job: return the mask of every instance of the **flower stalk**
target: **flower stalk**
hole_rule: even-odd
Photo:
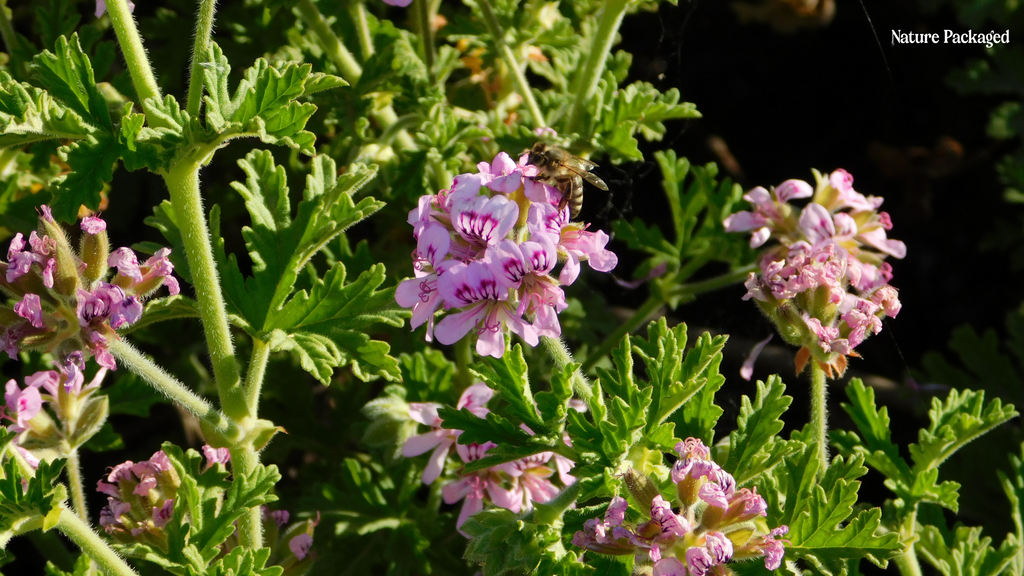
[[[144,48],[143,43],[128,5],[127,0],[110,0],[105,3],[109,15],[131,77],[133,85],[144,109],[146,108],[146,101],[152,98],[161,99],[162,95]],[[159,116],[153,114],[147,114],[147,119],[152,123],[158,122]]]
[[[827,382],[824,368],[812,360],[811,365],[811,423],[813,438],[818,445],[819,476],[823,475],[828,466],[829,461],[828,440],[827,405]]]
[[[216,8],[216,0],[201,0],[200,2],[195,34],[195,43],[193,48],[188,89],[187,104],[186,110],[193,118],[199,115],[202,103],[203,89],[203,84],[202,64],[208,61],[210,42]]]
[[[372,37],[370,31],[365,3],[365,0],[353,0],[350,5],[350,11],[352,15],[352,19],[357,31],[361,54],[362,58],[364,62],[372,56],[375,52]]]
[[[430,0],[413,0],[417,21],[417,25],[423,45],[424,60],[431,83],[436,81],[434,70],[436,55],[433,26],[433,17]]]
[[[135,348],[123,341],[115,340],[110,343],[111,353],[126,367],[173,401],[228,437],[235,437],[238,433],[236,424],[180,382],[144,356]]]
[[[83,481],[81,473],[81,468],[79,454],[77,449],[73,449],[68,453],[65,468],[67,472],[74,511],[83,522],[88,523],[89,519]]]
[[[606,62],[625,14],[628,4],[628,0],[607,0],[601,15],[596,33],[584,67],[576,79],[576,91],[569,117],[566,131],[570,133],[579,132],[586,110],[586,104],[593,96],[604,71]]]
[[[541,341],[544,347],[554,362],[558,370],[564,370],[564,368],[574,362],[573,356],[561,338],[557,338],[546,336],[542,336]],[[583,373],[582,368],[577,367],[572,376],[571,384],[576,395],[588,402],[593,396],[592,386]]]
[[[254,338],[252,352],[245,383],[245,392],[249,413],[254,416],[258,413],[258,408],[259,400],[266,369],[270,354],[271,349],[270,344],[258,338]]]
[[[192,273],[198,305],[206,337],[222,407],[226,415],[236,422],[250,416],[248,407],[240,381],[224,301],[213,256],[210,235],[204,213],[199,187],[199,165],[191,162],[182,162],[165,175],[165,181],[170,191],[170,196],[178,217],[187,259]]]
[[[237,523],[240,545],[253,550],[263,547],[263,529],[260,508],[256,506],[250,508],[238,519]],[[256,451],[250,446],[230,449],[232,467],[235,478],[250,476],[259,462],[259,457]]]
[[[505,41],[505,33],[497,19],[489,0],[479,0],[478,4],[481,10],[484,22],[492,38],[500,56],[505,62],[513,79],[517,91],[523,99],[535,128],[542,128],[546,126],[546,120],[533,95],[529,84],[514,54]]]
[[[78,546],[84,553],[97,563],[103,572],[109,576],[137,576],[137,572],[109,547],[107,543],[91,529],[89,525],[72,512],[65,509],[60,514],[57,528]]]

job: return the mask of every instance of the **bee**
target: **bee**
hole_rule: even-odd
[[[597,164],[577,157],[563,149],[538,142],[530,149],[528,162],[538,167],[540,171],[539,178],[558,189],[562,195],[558,208],[560,212],[568,205],[570,209],[570,217],[575,218],[581,212],[583,197],[583,180],[602,190],[608,191],[608,185],[600,178],[590,172]]]

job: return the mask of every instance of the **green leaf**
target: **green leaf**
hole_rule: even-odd
[[[945,540],[941,531],[935,526],[922,526],[917,547],[923,558],[944,576],[997,576],[1007,571],[1021,549],[1019,541],[1012,535],[1004,541],[998,549],[991,546],[991,538],[982,536],[982,527],[957,526],[950,541]]]
[[[311,75],[311,65],[288,62],[272,65],[262,58],[257,59],[253,66],[246,70],[233,95],[229,97],[228,83],[231,67],[219,46],[212,42],[208,60],[203,66],[204,85],[206,90],[206,118],[209,128],[220,134],[222,138],[238,136],[256,136],[266,143],[285,145],[312,156],[314,152],[315,135],[303,129],[317,107],[311,103],[296,101],[299,97],[345,85],[344,81],[337,77],[319,73]]]
[[[914,471],[918,473],[937,467],[956,451],[968,443],[1003,423],[1018,415],[1012,404],[1004,408],[999,398],[991,400],[986,406],[984,399],[984,392],[967,390],[959,391],[953,389],[949,394],[945,402],[933,397],[929,415],[931,423],[929,427],[920,431],[918,443],[910,445],[909,450],[914,463]]]
[[[752,404],[748,396],[743,396],[737,423],[737,429],[731,433],[728,458],[723,467],[735,477],[738,485],[742,485],[781,462],[784,457],[796,447],[790,443],[775,437],[784,427],[781,417],[792,403],[792,398],[784,395],[785,385],[776,374],[769,378],[767,383],[758,381],[756,397]]]
[[[15,82],[6,72],[0,71],[0,148],[19,146],[50,139],[70,140],[83,138],[98,130],[85,121],[78,113],[54,99],[51,95],[44,91],[27,84]]]
[[[176,295],[162,298],[153,299],[147,302],[140,320],[119,332],[125,334],[164,321],[183,318],[200,318],[196,301],[184,296]]]
[[[884,569],[888,559],[902,552],[903,547],[896,532],[880,533],[881,510],[877,508],[861,511],[853,517],[853,506],[856,502],[860,483],[856,478],[866,473],[861,456],[856,456],[848,462],[838,455],[820,483],[813,486],[811,496],[804,501],[804,509],[793,516],[787,537],[793,545],[787,547],[787,553],[806,560],[825,576],[845,575],[847,571],[847,559],[867,558]]]
[[[205,576],[280,576],[283,572],[284,568],[280,566],[265,566],[271,555],[271,548],[262,548],[255,550],[244,548],[240,546],[234,548],[227,554],[219,559],[201,574]]]
[[[102,133],[96,136],[90,136],[62,147],[58,151],[60,158],[70,166],[70,172],[56,178],[50,183],[54,198],[51,207],[55,218],[64,222],[76,221],[79,208],[83,205],[92,210],[98,209],[101,199],[100,193],[106,183],[113,179],[113,167],[126,149],[114,136]]]
[[[41,525],[44,530],[51,528],[54,516],[60,513],[62,503],[67,497],[67,493],[62,484],[56,484],[65,463],[64,459],[40,462],[32,477],[26,479],[22,474],[18,465],[13,458],[7,458],[3,466],[3,478],[0,478],[0,549],[4,549],[11,538]],[[0,454],[2,454],[15,435],[2,430],[0,434]]]
[[[539,415],[529,382],[527,365],[523,357],[521,345],[516,344],[500,358],[485,357],[481,363],[473,366],[474,373],[497,392],[503,400],[509,403],[508,414],[531,427],[537,433],[548,432],[546,425]]]
[[[321,278],[316,278],[310,291],[301,290],[292,295],[299,273],[309,265],[312,257],[347,228],[380,209],[384,204],[368,197],[356,203],[351,196],[374,177],[375,170],[354,164],[341,178],[333,161],[323,155],[315,158],[296,216],[292,217],[284,170],[275,164],[269,151],[252,151],[239,163],[248,176],[245,185],[236,182],[231,185],[244,197],[253,225],[242,230],[252,263],[252,276],[245,279],[234,256],[226,257],[223,240],[218,241],[217,255],[228,305],[245,321],[254,337],[271,340],[275,349],[293,351],[306,370],[326,385],[330,380],[332,368],[351,365],[356,376],[365,380],[379,375],[394,381],[401,377],[396,360],[388,355],[389,345],[371,339],[365,332],[376,322],[400,327],[403,315],[394,303],[393,290],[378,290],[385,279],[384,265],[376,265],[348,284],[344,265],[337,263]],[[215,237],[219,237],[219,209],[211,210],[211,227]]]
[[[34,62],[39,81],[53,97],[101,130],[112,131],[112,123],[106,101],[97,89],[92,66],[87,55],[83,52],[76,32],[69,39],[63,36],[58,38],[53,53],[46,50],[36,56]]]

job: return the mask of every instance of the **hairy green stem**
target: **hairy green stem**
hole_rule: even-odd
[[[136,571],[130,566],[101,538],[92,530],[90,526],[69,510],[64,509],[60,514],[57,528],[71,540],[109,576],[137,576]]]
[[[240,545],[254,550],[263,547],[262,521],[260,508],[256,506],[248,509],[237,521]],[[259,461],[259,456],[251,446],[230,449],[233,472],[237,481],[239,476],[249,476],[255,469]]]
[[[811,419],[812,437],[818,444],[819,475],[824,474],[829,462],[827,410],[827,383],[824,369],[813,358],[809,361],[811,366]]]
[[[157,83],[136,25],[128,6],[127,0],[107,0],[106,7],[127,65],[134,88],[144,108],[146,100],[152,98],[162,98],[160,89]]]
[[[617,327],[612,333],[608,335],[599,347],[590,353],[582,366],[582,370],[589,370],[603,357],[616,347],[622,338],[638,329],[647,319],[665,304],[662,294],[652,294],[636,311],[628,320]]]
[[[910,509],[902,520],[900,528],[900,536],[903,541],[911,541],[904,552],[894,558],[895,563],[903,576],[922,576],[922,572],[918,557],[916,553],[915,543],[913,542],[917,527],[917,515],[918,507],[916,503]]]
[[[210,61],[210,44],[216,6],[216,0],[200,0],[199,11],[196,24],[195,41],[192,53],[186,111],[194,118],[199,115],[202,103],[203,89],[203,82],[202,63]]]
[[[335,64],[346,81],[353,85],[357,84],[362,73],[361,67],[329,25],[315,4],[312,0],[298,0],[297,7],[301,16],[314,33],[329,59]],[[398,121],[398,116],[389,104],[383,109],[371,112],[371,117],[378,122],[385,131]],[[396,137],[400,148],[406,150],[416,149],[416,145],[412,138],[405,130],[401,130]]]
[[[541,128],[546,126],[546,121],[534,97],[524,74],[511,49],[505,41],[505,33],[497,19],[489,0],[478,0],[485,24],[501,57],[512,75],[517,91],[523,99],[531,116],[535,128]]]
[[[326,20],[312,0],[298,0],[296,6],[301,15],[315,35],[327,55],[339,68],[346,81],[352,84],[358,83],[362,73],[360,65],[328,24]]]
[[[364,62],[372,56],[375,52],[373,41],[368,22],[365,0],[353,0],[350,5],[350,11],[352,15],[353,22],[357,31],[361,54]]]
[[[249,413],[255,417],[258,413],[258,408],[263,381],[271,350],[270,344],[258,338],[254,338],[251,358],[246,376],[245,385],[245,392]]]
[[[593,96],[605,69],[605,65],[628,5],[628,0],[606,0],[598,25],[585,65],[579,73],[576,83],[576,91],[569,116],[567,127],[567,132],[571,133],[580,131],[582,121],[586,112],[586,105]]]
[[[109,349],[119,362],[167,397],[215,429],[219,430],[228,437],[238,436],[236,425],[205,400],[194,393],[183,384],[144,356],[135,348],[122,340],[110,339]]]
[[[563,370],[570,364],[574,363],[573,356],[561,338],[542,336],[541,339],[542,344],[554,362],[558,370]],[[572,387],[577,396],[586,401],[589,401],[593,395],[592,386],[583,373],[582,368],[578,367],[572,375],[571,381]]]
[[[79,454],[77,449],[73,449],[67,456],[67,462],[65,467],[68,477],[73,507],[76,514],[84,523],[89,523],[89,518],[83,480],[82,480]]]
[[[435,81],[434,69],[436,56],[436,51],[434,42],[433,23],[433,16],[431,13],[431,0],[413,0],[414,7],[417,21],[417,26],[423,46],[424,60],[431,83]]]
[[[185,253],[191,272],[200,314],[206,337],[222,409],[227,416],[237,423],[250,415],[239,377],[225,303],[222,293],[199,188],[199,165],[192,162],[183,162],[173,168],[164,176],[181,230]]]

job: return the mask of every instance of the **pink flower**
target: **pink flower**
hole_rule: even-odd
[[[230,462],[230,452],[228,448],[214,448],[210,445],[204,444],[202,447],[202,451],[207,461],[206,466],[207,468],[211,467],[215,464],[220,463],[226,465]]]
[[[522,510],[529,510],[533,508],[533,502],[546,503],[559,494],[560,490],[548,479],[555,473],[547,464],[554,454],[548,452],[533,455],[501,465],[500,468],[514,480],[514,485],[510,491],[514,504],[511,510],[518,513]]]
[[[396,290],[396,301],[401,307],[412,308],[413,314],[410,325],[413,330],[427,322],[427,341],[432,341],[434,313],[442,303],[438,289],[438,277],[448,268],[455,264],[455,260],[445,261],[451,245],[451,239],[444,227],[436,223],[427,223],[419,233],[417,249],[413,255],[416,278],[403,281]]]
[[[106,11],[106,4],[105,0],[96,0],[95,18],[100,18]],[[132,12],[134,11],[135,5],[131,0],[127,0],[128,9]],[[45,208],[48,213],[50,208],[44,205],[43,208]]]
[[[439,342],[448,345],[453,344],[465,336],[472,329],[477,328],[478,338],[476,348],[478,354],[502,357],[505,347],[504,333],[506,328],[519,335],[531,346],[537,346],[538,336],[534,327],[522,319],[518,313],[509,306],[507,287],[484,262],[476,261],[467,264],[455,264],[439,279],[438,288],[446,304],[452,308],[462,308],[459,312],[448,314],[436,325],[435,334]]]
[[[106,222],[101,218],[97,216],[86,216],[80,223],[81,230],[87,234],[91,235],[95,235],[106,230]]]
[[[42,314],[41,301],[39,296],[35,294],[25,294],[20,302],[14,305],[13,310],[19,316],[28,320],[33,327],[40,328],[44,328]]]
[[[456,203],[452,211],[452,224],[456,232],[466,241],[479,249],[496,244],[506,237],[515,225],[519,214],[519,208],[516,203],[501,195],[491,197],[479,196],[472,199]]]
[[[617,264],[617,256],[605,247],[610,238],[602,230],[595,233],[585,231],[583,225],[569,222],[568,211],[558,212],[554,206],[539,204],[532,204],[530,210],[527,225],[532,235],[542,239],[546,236],[548,241],[555,245],[560,256],[564,255],[567,260],[559,275],[559,281],[566,286],[572,284],[580,273],[580,262],[587,261],[593,269],[602,272],[612,271]]]
[[[42,410],[42,398],[37,388],[33,386],[28,386],[24,389],[20,388],[14,379],[7,381],[5,396],[6,409],[3,416],[15,422],[7,427],[12,432],[21,432],[27,429],[29,422]]]
[[[652,576],[687,576],[686,566],[676,558],[670,557],[658,561],[653,568]]]
[[[478,167],[479,173],[484,175],[483,184],[495,192],[510,193],[515,191],[521,186],[523,173],[520,168],[506,152],[500,152],[491,163],[479,162]]]
[[[442,428],[443,423],[438,414],[439,404],[433,403],[409,403],[409,416],[415,421],[433,428],[432,431],[409,438],[402,447],[402,454],[406,457],[416,457],[434,448],[434,450],[422,475],[422,481],[428,485],[432,483],[441,475],[450,449],[455,443],[461,431]],[[486,405],[493,395],[493,391],[483,383],[475,383],[463,392],[456,406],[456,410],[466,409],[481,418],[485,418],[489,412]],[[460,445],[456,448],[463,451],[467,448]],[[462,457],[467,457],[468,453]]]
[[[765,567],[769,570],[775,570],[779,568],[785,552],[784,541],[776,540],[777,537],[788,533],[788,526],[781,526],[774,529],[767,535],[764,538]]]
[[[296,536],[291,539],[288,544],[289,548],[298,560],[303,560],[309,552],[312,546],[313,540],[311,535],[303,533]]]
[[[485,497],[498,506],[514,511],[518,510],[518,504],[510,493],[501,486],[501,479],[494,469],[487,469],[463,475],[460,479],[446,485],[442,490],[443,499],[448,504],[453,504],[461,500],[465,500],[461,509],[456,526],[460,533],[468,537],[467,533],[461,532],[461,527],[469,517],[482,510]],[[465,455],[459,453],[464,462],[468,463],[483,457],[494,444],[488,442],[482,445],[473,444],[468,446]]]

